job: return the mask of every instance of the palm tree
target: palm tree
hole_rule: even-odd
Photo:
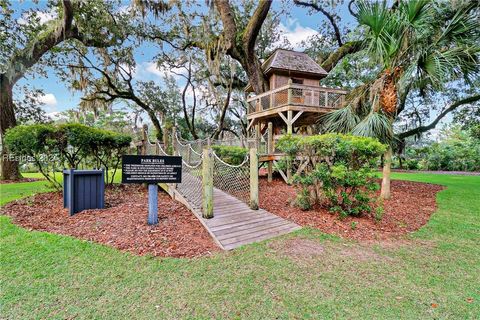
[[[392,146],[395,142],[393,124],[398,114],[399,101],[404,100],[410,89],[418,89],[422,94],[430,90],[441,90],[445,84],[463,78],[468,81],[479,73],[479,36],[478,5],[475,0],[459,2],[452,9],[452,4],[427,0],[408,0],[397,3],[391,8],[384,2],[372,2],[365,0],[360,0],[357,4],[356,18],[363,37],[363,47],[371,62],[378,66],[378,75],[375,80],[353,90],[348,98],[349,103],[345,108],[325,115],[320,120],[327,131],[348,132],[356,135],[375,137],[390,146],[384,156],[384,164],[381,197],[385,199],[390,198],[390,169],[392,157]]]

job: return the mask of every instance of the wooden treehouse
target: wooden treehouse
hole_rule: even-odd
[[[339,89],[320,86],[320,80],[326,77],[328,73],[311,58],[307,54],[288,50],[278,49],[262,64],[263,72],[269,83],[270,90],[264,93],[247,98],[248,107],[247,118],[249,136],[255,138],[256,147],[260,152],[260,162],[268,162],[268,176],[270,182],[274,163],[284,155],[275,152],[275,141],[283,134],[313,134],[315,125],[320,115],[342,107],[345,99],[346,91]],[[279,170],[286,181],[290,180],[290,170],[285,174]],[[253,92],[250,84],[246,89],[247,92]]]

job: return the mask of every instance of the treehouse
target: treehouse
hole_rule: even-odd
[[[311,58],[307,54],[290,50],[276,49],[262,65],[264,75],[268,81],[270,90],[259,95],[252,95],[253,90],[250,84],[245,89],[250,96],[247,100],[248,107],[247,116],[249,135],[254,137],[257,148],[261,154],[260,161],[269,163],[269,181],[271,177],[272,163],[283,156],[275,152],[274,141],[281,135],[285,133],[296,134],[313,134],[313,127],[317,122],[319,116],[343,106],[346,91],[339,89],[324,87],[320,85],[320,80],[326,77],[328,73]]]
[[[289,50],[277,49],[262,65],[263,72],[268,81],[270,90],[264,93],[247,98],[248,108],[247,116],[248,124],[248,130],[256,129],[257,133],[263,134],[267,129],[268,122],[272,122],[274,134],[289,133],[300,133],[317,122],[318,116],[343,106],[346,91],[333,88],[320,87],[320,80],[326,77],[328,73],[306,54]],[[253,90],[249,84],[245,90],[250,94]]]

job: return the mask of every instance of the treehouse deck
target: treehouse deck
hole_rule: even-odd
[[[309,85],[289,83],[285,86],[280,87],[247,99],[249,108],[247,115],[247,119],[249,122],[248,129],[258,125],[260,126],[268,122],[276,122],[275,128],[283,122],[287,128],[287,132],[292,132],[294,127],[308,126],[316,123],[318,116],[336,109],[343,107],[345,99],[344,98],[347,92],[343,90]]]

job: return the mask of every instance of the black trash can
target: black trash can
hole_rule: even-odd
[[[63,171],[63,196],[64,208],[68,208],[70,215],[72,215],[86,209],[104,209],[104,170],[79,170],[71,169]]]

